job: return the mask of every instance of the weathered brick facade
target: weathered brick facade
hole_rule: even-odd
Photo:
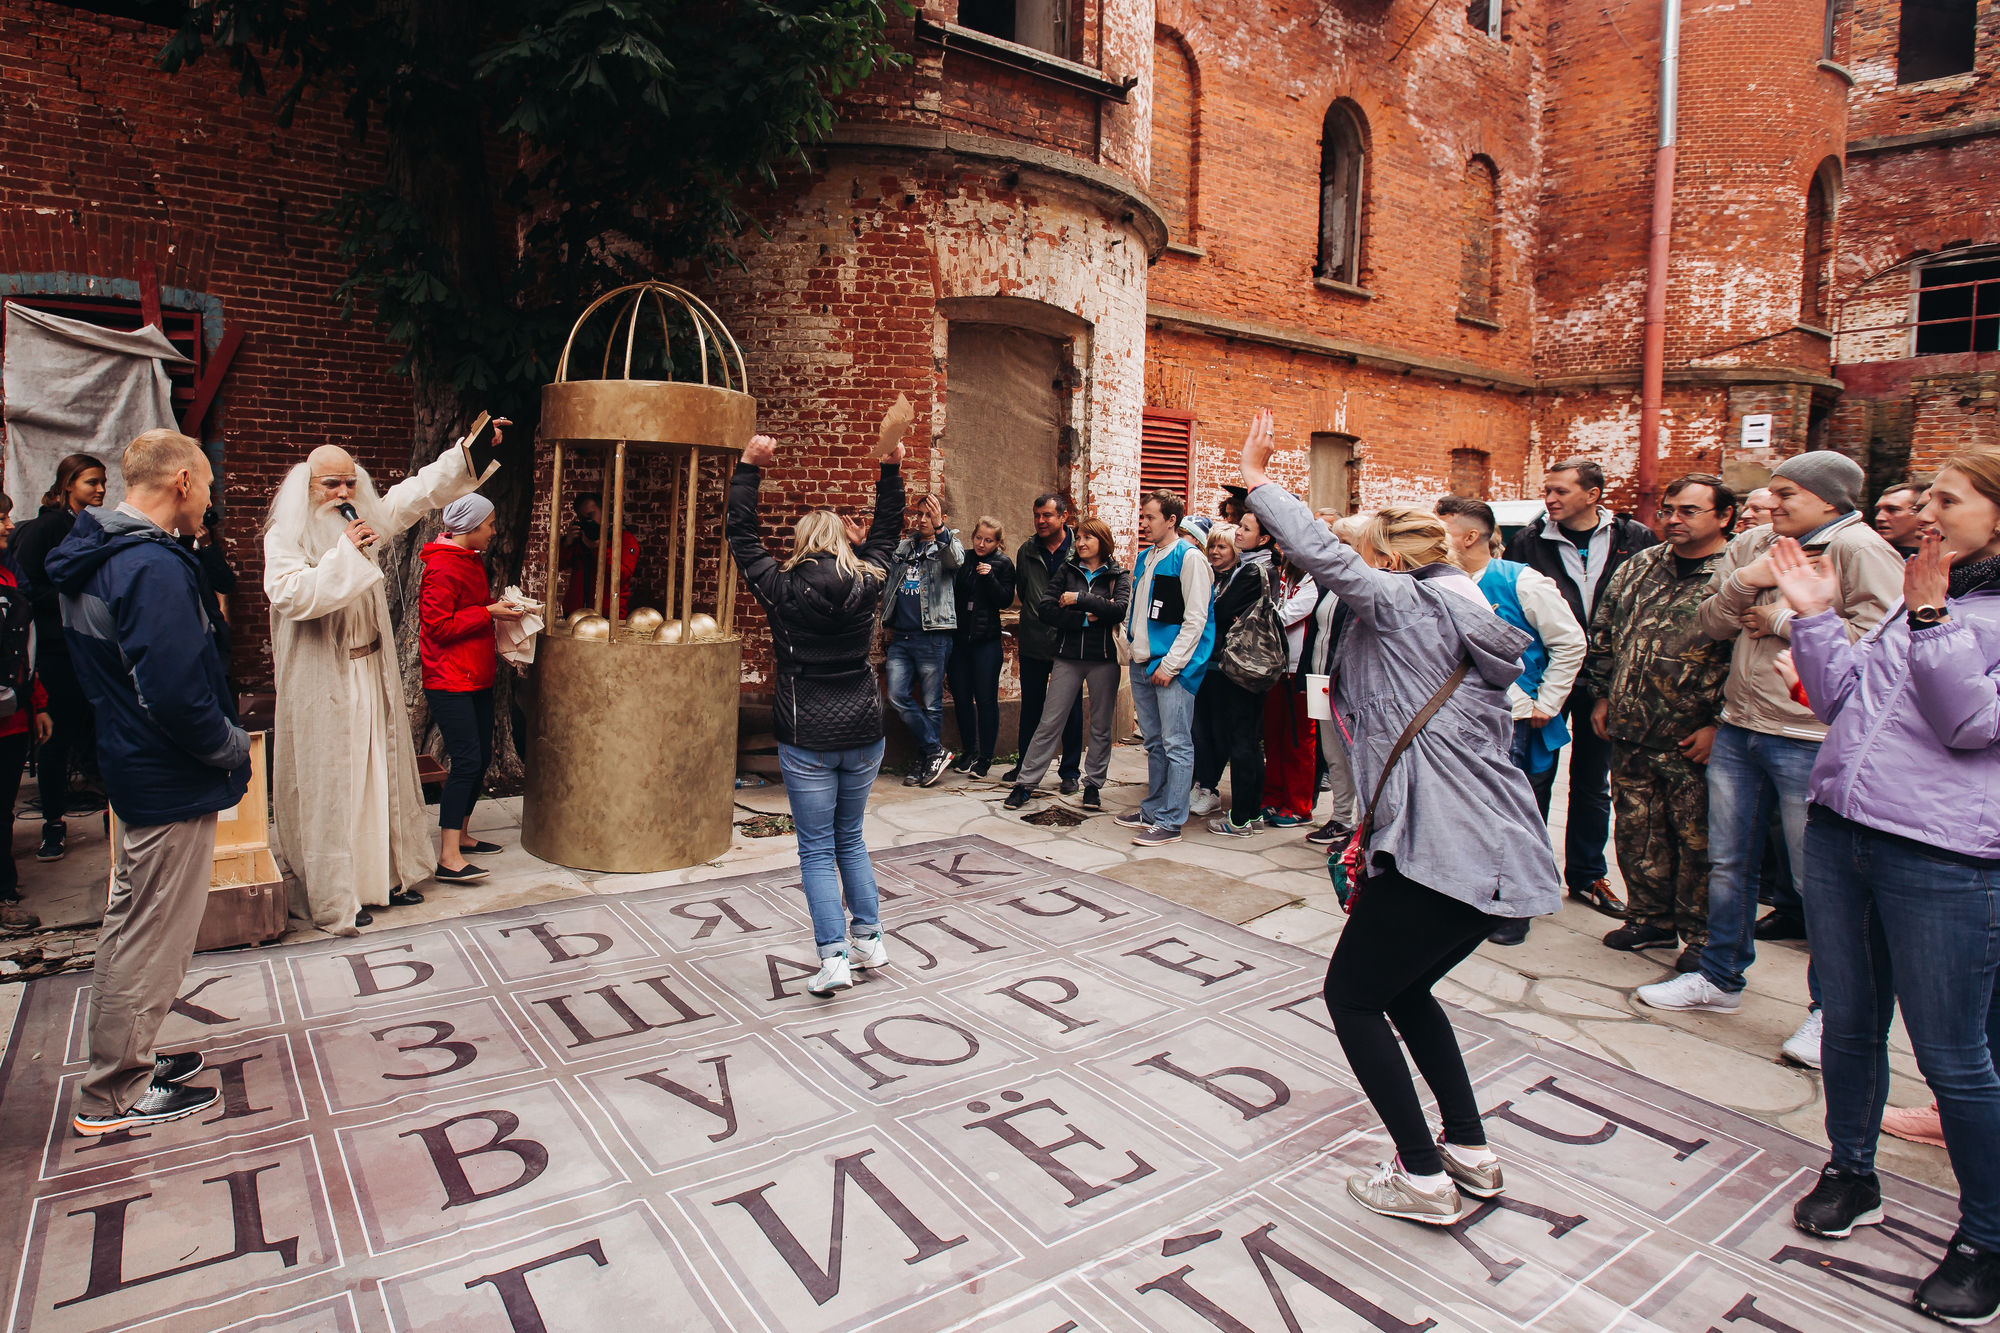
[[[335,105],[306,105],[289,132],[276,128],[268,100],[238,98],[234,73],[215,61],[170,78],[154,67],[165,30],[38,0],[11,0],[0,8],[0,165],[0,295],[69,294],[137,300],[136,264],[156,264],[165,306],[208,310],[205,332],[212,350],[227,324],[246,335],[204,434],[221,472],[230,553],[246,589],[232,607],[236,677],[251,684],[269,679],[268,638],[262,597],[260,524],[283,473],[320,442],[340,442],[379,478],[398,479],[408,463],[411,413],[407,386],[389,372],[394,358],[364,318],[344,323],[333,301],[345,271],[332,230],[313,221],[347,188],[367,182],[373,171],[366,149],[353,146]],[[123,441],[107,441],[99,452],[114,466]]]
[[[1655,0],[1507,2],[1491,30],[1455,1],[1432,9],[1340,0],[1306,11],[1272,0],[1073,0],[1057,57],[959,27],[957,0],[930,0],[894,34],[911,59],[850,95],[832,141],[760,208],[769,236],[749,238],[744,267],[709,292],[743,344],[764,428],[788,447],[766,493],[774,526],[814,503],[857,509],[871,487],[873,419],[898,391],[919,404],[908,475],[962,509],[1007,504],[1010,546],[1026,535],[1023,490],[1052,484],[1129,532],[1141,476],[1140,421],[1147,406],[1193,416],[1192,503],[1207,510],[1251,412],[1271,405],[1288,446],[1279,468],[1326,503],[1427,499],[1451,487],[1502,497],[1534,494],[1544,463],[1576,453],[1600,458],[1627,504],[1638,453],[1640,348],[1657,112],[1660,9]],[[1716,467],[1751,481],[1783,455],[1820,443],[1848,450],[1885,477],[1995,434],[2000,353],[1913,357],[1911,291],[1924,262],[2000,245],[2000,10],[1987,5],[1972,72],[1899,86],[1893,0],[1841,6],[1830,53],[1821,46],[1825,0],[1758,0],[1685,12],[1660,474]],[[152,67],[164,31],[39,0],[1,2],[0,294],[58,289],[129,296],[136,262],[156,263],[168,293],[249,334],[207,432],[223,460],[238,566],[257,584],[256,518],[281,471],[320,439],[338,439],[390,477],[407,459],[409,400],[375,331],[337,318],[335,237],[312,219],[373,168],[327,105],[309,104],[287,132],[218,65],[169,78]],[[261,598],[239,597],[238,677],[266,677]],[[655,551],[666,521],[642,471],[633,489],[633,528]],[[1332,107],[1360,157],[1351,176],[1326,151]],[[1322,243],[1322,169],[1355,184],[1332,189],[1335,239]],[[1767,414],[1770,445],[1743,447],[1744,417]],[[753,632],[746,685],[762,678]]]

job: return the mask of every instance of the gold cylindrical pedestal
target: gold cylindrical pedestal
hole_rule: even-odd
[[[548,633],[539,642],[531,707],[531,743],[523,808],[522,846],[543,860],[578,869],[612,872],[642,872],[682,868],[715,859],[731,842],[741,645],[734,637],[670,644],[617,640],[577,640]]]

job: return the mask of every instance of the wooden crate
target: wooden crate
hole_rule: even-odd
[[[204,917],[196,945],[197,952],[271,942],[288,930],[288,895],[269,845],[269,832],[266,733],[251,733],[251,783],[241,803],[218,816],[212,879]],[[114,814],[111,826],[114,875],[118,825]]]

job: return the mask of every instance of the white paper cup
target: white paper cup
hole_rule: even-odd
[[[1330,675],[1306,673],[1306,699],[1309,718],[1324,721],[1331,721],[1333,716],[1330,698]]]

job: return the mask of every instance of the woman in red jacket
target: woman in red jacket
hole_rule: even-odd
[[[492,502],[475,493],[445,507],[441,535],[421,549],[424,569],[421,586],[419,639],[423,684],[431,715],[445,740],[451,768],[440,800],[441,845],[436,879],[450,884],[482,881],[488,872],[466,860],[466,854],[491,854],[501,850],[497,845],[465,838],[465,826],[478,797],[491,753],[494,720],[492,689],[498,663],[494,622],[520,620],[524,611],[504,601],[492,601],[483,554],[496,532]]]
[[[31,741],[47,742],[53,727],[46,692],[34,672],[30,649],[33,617],[29,596],[19,579],[10,548],[0,559],[0,678],[0,687],[10,688],[16,708],[0,721],[0,808],[11,818]],[[0,848],[0,929],[15,930],[34,929],[40,919],[21,907],[10,836]],[[10,498],[0,493],[0,546],[10,546],[15,527]]]

